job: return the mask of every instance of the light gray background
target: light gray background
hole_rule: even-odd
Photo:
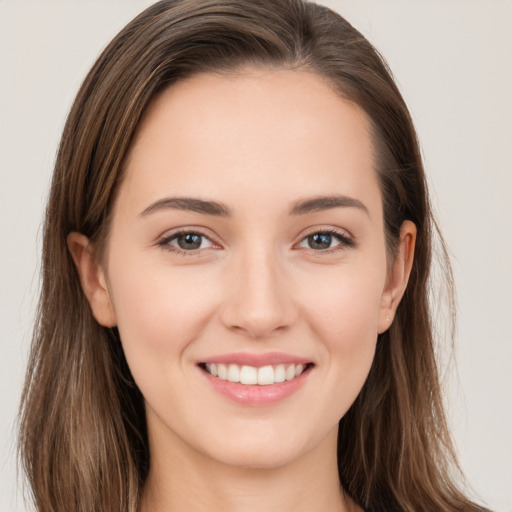
[[[512,0],[333,0],[324,2],[344,15],[375,44],[390,64],[413,115],[419,133],[435,206],[453,258],[459,305],[459,326],[456,351],[456,367],[445,378],[449,414],[462,465],[475,494],[497,512],[512,512],[512,200]],[[13,429],[26,361],[37,291],[42,213],[56,149],[67,111],[83,77],[104,45],[141,9],[153,2],[145,0],[0,0],[0,450],[0,512],[26,511],[16,484]]]

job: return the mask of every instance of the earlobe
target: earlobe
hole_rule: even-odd
[[[379,334],[387,330],[393,321],[394,315],[406,289],[412,268],[416,239],[417,229],[414,223],[410,221],[404,221],[401,227],[400,238],[394,261],[389,273],[386,285],[381,302],[381,307],[378,325],[378,332]]]
[[[81,285],[91,307],[94,316],[99,323],[106,327],[112,327],[116,325],[116,319],[104,271],[96,260],[90,243],[88,238],[81,234],[76,232],[71,232],[67,238],[67,245],[77,269],[80,279]]]

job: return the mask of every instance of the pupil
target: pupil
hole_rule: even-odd
[[[327,234],[323,233],[325,234],[319,233],[321,234],[315,234],[310,236],[309,239],[311,247],[315,249],[323,249],[328,248],[330,247],[331,239],[331,235]]]
[[[196,249],[200,247],[201,243],[201,236],[196,234],[185,234],[187,235],[182,235],[178,237],[178,245],[183,249]]]

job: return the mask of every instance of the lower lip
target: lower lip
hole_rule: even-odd
[[[247,385],[223,380],[208,373],[207,371],[200,369],[214,390],[226,397],[240,404],[252,406],[266,406],[278,403],[299,390],[305,383],[312,369],[308,366],[301,375],[289,381],[266,385]]]

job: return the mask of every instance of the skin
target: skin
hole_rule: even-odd
[[[114,206],[112,224],[105,253],[99,263],[86,237],[73,232],[67,240],[96,319],[104,326],[117,325],[131,371],[145,399],[152,463],[140,510],[146,511],[292,511],[359,510],[338,488],[336,446],[338,422],[356,398],[368,374],[373,359],[378,334],[388,328],[405,289],[412,262],[416,230],[412,223],[404,222],[395,261],[387,262],[380,190],[378,186],[367,118],[357,106],[339,97],[322,78],[304,71],[247,69],[234,75],[200,75],[173,85],[152,102],[140,126],[130,152]],[[197,363],[205,358],[233,352],[265,353],[279,351],[303,357],[315,363],[304,385],[294,394],[271,406],[251,407],[228,400],[209,385]],[[163,207],[141,215],[156,202],[173,195],[222,202],[233,212],[230,218]],[[299,199],[337,194],[357,200],[365,207],[345,206],[290,216],[290,207]],[[168,239],[178,227],[205,235],[199,248],[184,256],[168,249],[179,245],[176,238]],[[309,235],[334,228],[352,243],[332,236],[329,249],[312,247]]]

